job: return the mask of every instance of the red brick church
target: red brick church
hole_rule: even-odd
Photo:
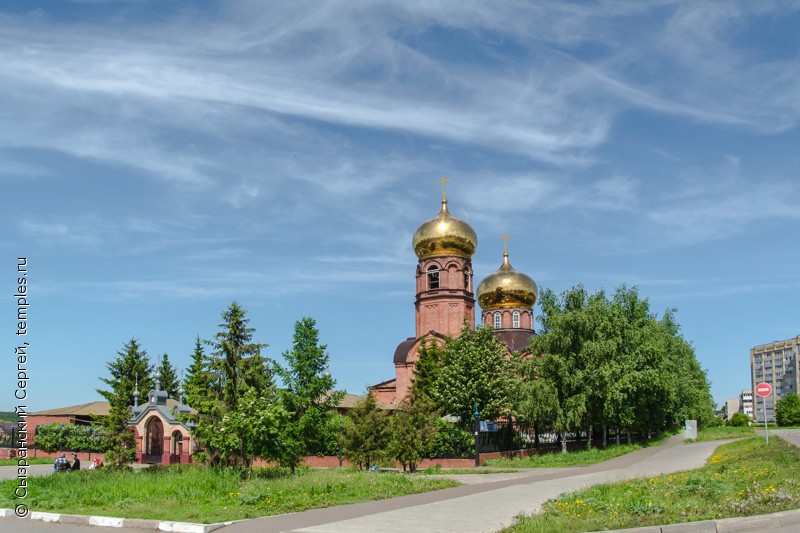
[[[445,190],[438,216],[420,225],[414,234],[412,244],[419,261],[416,270],[415,335],[400,343],[394,352],[395,378],[372,386],[369,390],[378,402],[395,405],[407,396],[414,376],[414,369],[420,346],[429,339],[440,344],[444,343],[445,338],[458,336],[465,322],[474,330],[476,297],[474,291],[472,259],[477,247],[477,237],[471,226],[449,213]],[[533,279],[510,266],[506,247],[500,268],[481,282],[477,290],[477,301],[480,306],[482,322],[491,326],[510,351],[524,352],[534,331],[533,307],[537,297],[537,287]]]

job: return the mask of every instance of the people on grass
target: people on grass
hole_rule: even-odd
[[[65,472],[70,470],[71,466],[69,462],[66,458],[64,453],[61,453],[58,458],[54,462],[53,467],[55,472]]]

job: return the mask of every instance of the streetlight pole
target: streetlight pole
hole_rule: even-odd
[[[474,414],[475,418],[474,423],[475,449],[475,466],[479,468],[480,464],[479,439],[480,424],[478,404],[476,403],[474,406]]]

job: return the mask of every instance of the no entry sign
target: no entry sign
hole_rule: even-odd
[[[757,384],[755,391],[758,396],[764,398],[769,396],[772,392],[772,387],[769,383],[764,382]]]

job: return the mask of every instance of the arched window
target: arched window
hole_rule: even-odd
[[[497,313],[494,313],[494,329],[500,329],[501,325],[501,315],[499,312],[495,312]]]
[[[470,289],[470,273],[469,271],[465,269],[464,272],[464,286],[465,290],[469,291]]]
[[[519,328],[520,326],[520,314],[518,311],[514,311],[513,316],[513,327],[515,328]]]
[[[431,265],[427,270],[428,285],[428,289],[437,289],[440,287],[440,283],[439,270],[437,266]]]

